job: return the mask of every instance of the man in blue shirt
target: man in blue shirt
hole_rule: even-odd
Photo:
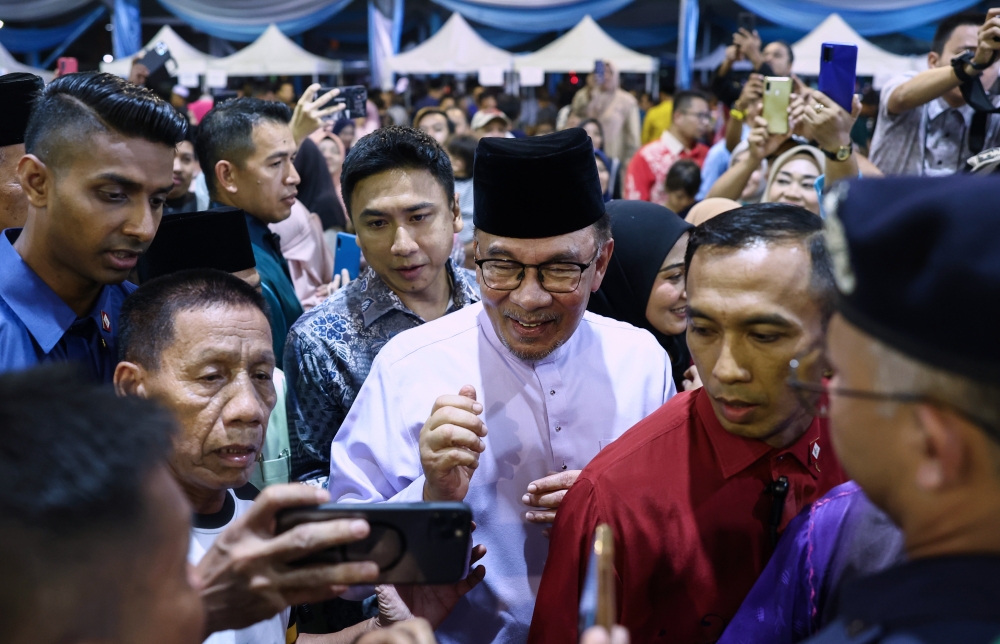
[[[153,93],[110,74],[86,73],[62,77],[43,89],[26,128],[25,154],[18,166],[18,178],[28,203],[27,220],[23,229],[10,228],[0,234],[0,372],[23,369],[40,362],[65,361],[79,362],[94,379],[110,383],[116,362],[117,318],[123,300],[135,287],[125,281],[143,251],[149,246],[159,223],[165,198],[172,188],[172,163],[175,144],[183,138],[187,125],[183,117]]]
[[[244,210],[262,290],[269,307],[274,349],[278,364],[282,363],[284,343],[289,329],[304,311],[295,293],[287,263],[281,252],[278,235],[269,230],[268,224],[287,220],[295,201],[300,178],[293,164],[297,150],[291,126],[292,111],[282,103],[251,98],[241,98],[224,102],[210,111],[200,123],[195,152],[202,164],[207,187],[212,200],[212,206],[232,206]]]

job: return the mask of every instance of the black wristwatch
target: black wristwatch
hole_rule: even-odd
[[[820,148],[824,155],[832,161],[842,162],[847,160],[853,151],[853,139],[846,145],[840,146],[835,152],[831,152],[824,149]]]

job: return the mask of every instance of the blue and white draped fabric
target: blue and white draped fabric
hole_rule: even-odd
[[[172,13],[200,31],[228,40],[248,42],[257,39],[272,22],[286,35],[293,36],[318,26],[348,6],[352,0],[286,0],[279,2],[272,0],[159,0],[161,5]]]
[[[864,36],[899,32],[930,23],[979,4],[979,0],[762,0],[735,0],[743,8],[782,26],[807,31],[811,30],[835,11],[853,28],[860,34]]]
[[[403,18],[403,0],[368,0],[368,34],[370,65],[372,78],[381,88],[386,90],[392,87],[393,75],[386,62],[388,58],[399,52]]]
[[[91,0],[0,0],[0,16],[6,21],[24,22],[49,19],[75,11],[91,3]]]
[[[699,21],[699,4],[697,0],[681,0],[680,7],[680,22],[677,55],[677,63],[675,84],[678,89],[689,89],[691,85],[692,68],[695,56]]]
[[[635,0],[582,0],[568,2],[564,0],[491,0],[487,2],[480,0],[433,0],[436,4],[461,14],[464,18],[491,27],[525,33],[540,33],[570,29],[587,15],[597,20],[613,13],[632,3]]]
[[[112,22],[114,28],[112,32],[112,47],[114,57],[119,59],[129,57],[137,53],[142,47],[142,36],[139,0],[114,0]]]

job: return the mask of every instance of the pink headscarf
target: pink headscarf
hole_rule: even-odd
[[[332,281],[333,277],[334,258],[332,252],[325,242],[321,223],[318,216],[312,213],[297,199],[291,210],[291,214],[286,220],[268,225],[270,230],[279,235],[281,251],[287,261],[295,291],[305,310],[309,310],[323,300],[316,295],[317,288]]]
[[[322,141],[328,139],[334,142],[339,149],[342,160],[341,167],[336,173],[331,172],[331,177],[334,185],[336,193],[346,217],[349,219],[350,215],[347,212],[341,191],[341,178],[343,161],[346,157],[346,147],[340,138],[324,127],[325,128],[316,131],[309,135],[310,139],[319,146]]]

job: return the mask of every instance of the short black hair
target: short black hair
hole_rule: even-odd
[[[450,156],[460,158],[464,163],[469,178],[473,177],[474,159],[478,141],[473,135],[457,135],[449,138],[446,142],[445,147]]]
[[[255,308],[261,311],[270,323],[268,308],[261,294],[242,280],[228,273],[212,269],[191,269],[165,275],[146,282],[126,299],[122,307],[119,320],[119,360],[131,362],[152,370],[159,369],[161,353],[174,342],[174,320],[178,312],[204,309],[217,305]]]
[[[70,157],[73,150],[72,144],[87,146],[96,132],[115,132],[127,137],[140,138],[172,148],[185,137],[188,125],[186,119],[169,104],[147,88],[135,85],[118,76],[106,73],[87,72],[70,74],[59,78],[47,85],[37,98],[25,131],[25,148],[27,153],[35,155],[45,163],[58,165]]]
[[[783,40],[776,40],[771,43],[776,43],[782,45],[786,49],[788,56],[790,65],[794,63],[794,52],[791,45],[787,42]]]
[[[702,92],[697,90],[685,90],[675,94],[673,98],[673,108],[674,112],[679,112],[687,110],[693,100],[699,99],[703,100],[707,103],[709,103],[709,96]]]
[[[427,170],[438,182],[445,192],[449,206],[454,203],[454,177],[449,157],[443,148],[430,136],[416,128],[401,126],[392,126],[379,129],[359,139],[351,148],[344,161],[341,178],[342,194],[349,216],[352,217],[352,192],[359,182],[373,175],[395,169],[416,169]]]
[[[254,128],[263,122],[287,124],[291,121],[292,113],[288,106],[278,101],[267,101],[257,98],[242,97],[228,100],[216,106],[207,113],[199,125],[195,146],[196,153],[201,163],[209,195],[216,196],[216,183],[215,168],[219,161],[225,160],[242,167],[248,157],[254,152],[253,133]]]
[[[835,310],[836,294],[832,262],[823,239],[823,222],[819,216],[801,207],[782,203],[760,203],[746,206],[723,213],[704,222],[691,232],[685,258],[685,273],[689,270],[693,256],[702,247],[741,249],[760,242],[773,243],[800,241],[809,249],[812,268],[811,287],[821,308],[824,324],[829,320]]]
[[[964,11],[948,17],[939,22],[933,38],[931,51],[939,55],[942,54],[946,43],[949,40],[956,28],[967,25],[973,25],[978,27],[984,24],[986,20],[986,15],[982,13],[973,11]]]
[[[37,615],[46,614],[46,631],[55,633],[60,641],[72,634],[83,639],[105,639],[106,634],[93,630],[111,630],[108,613],[93,616],[94,609],[110,610],[118,605],[125,588],[107,585],[108,580],[130,583],[124,571],[135,571],[155,541],[157,508],[149,507],[149,483],[156,470],[166,463],[175,426],[171,415],[151,401],[138,398],[118,398],[111,387],[86,381],[71,365],[51,365],[0,376],[0,571],[0,621],[4,626],[4,641],[20,641],[19,636],[38,630]]]
[[[671,167],[667,174],[665,182],[667,191],[682,190],[690,197],[695,197],[700,189],[701,185],[701,171],[698,165],[694,161],[687,159],[683,159],[675,162]]]
[[[497,97],[497,108],[505,114],[513,123],[519,119],[522,107],[520,98],[516,95],[504,93]]]

